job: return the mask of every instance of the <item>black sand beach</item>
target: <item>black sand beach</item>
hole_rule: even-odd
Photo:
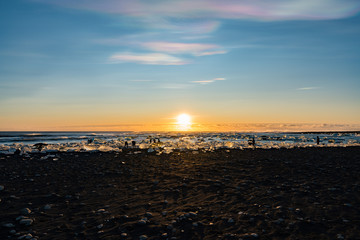
[[[130,150],[120,153],[91,153],[87,152],[71,153],[32,154],[28,157],[16,155],[0,155],[0,239],[360,239],[360,147],[349,147],[345,148],[318,148],[234,150],[218,150],[214,152],[191,151],[157,155],[138,150]]]

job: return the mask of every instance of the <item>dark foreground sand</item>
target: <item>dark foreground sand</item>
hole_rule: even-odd
[[[176,152],[168,155],[158,155],[142,152],[134,155],[131,151],[120,153],[55,153],[56,157],[43,158],[45,154],[32,154],[30,158],[0,155],[0,183],[4,188],[0,193],[0,239],[31,239],[31,236],[38,239],[147,239],[210,239],[360,239],[360,147],[349,147],[347,148],[322,148],[267,150],[221,150],[211,153]]]

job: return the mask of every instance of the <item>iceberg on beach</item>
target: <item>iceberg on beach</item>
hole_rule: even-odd
[[[14,154],[41,153],[68,152],[90,152],[94,151],[109,152],[120,152],[124,150],[138,149],[145,150],[149,153],[154,152],[161,154],[163,153],[168,154],[174,151],[196,151],[200,150],[207,151],[213,151],[217,149],[235,149],[258,148],[268,149],[273,148],[318,147],[335,147],[360,146],[360,136],[357,132],[353,133],[253,133],[155,133],[151,134],[147,133],[93,133],[85,135],[82,133],[80,137],[65,136],[66,133],[55,133],[50,137],[47,135],[34,135],[44,137],[36,139],[37,142],[14,140],[0,139],[0,153],[10,155]],[[91,141],[83,137],[85,136],[91,137]],[[316,143],[319,136],[319,144]]]

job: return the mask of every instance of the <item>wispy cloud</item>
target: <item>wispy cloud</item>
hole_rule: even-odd
[[[313,90],[320,88],[318,87],[304,87],[302,88],[301,88],[296,89],[300,91]]]
[[[192,83],[203,84],[207,84],[212,83],[216,81],[224,81],[227,79],[223,78],[213,78],[215,79],[207,80],[191,81]]]
[[[156,0],[152,1],[144,0],[80,0],[76,1],[70,0],[33,0],[67,7],[114,14],[120,14],[130,16],[136,18],[142,18],[151,21],[148,19],[177,18],[190,18],[197,19],[201,18],[210,19],[250,19],[270,21],[285,20],[312,20],[335,19],[348,17],[357,14],[360,10],[360,2],[352,0],[303,0],[299,1],[291,0],[256,0],[244,0],[240,1],[234,0],[224,0],[220,1],[216,0],[174,0],[168,1]]]
[[[142,64],[157,65],[184,65],[188,63],[188,62],[180,58],[172,56],[167,54],[159,53],[149,53],[145,54],[129,53],[117,53],[119,54],[112,55],[109,59],[110,63],[125,63],[125,62]]]
[[[228,52],[224,50],[217,50],[219,51],[214,51],[202,52],[195,55],[198,56],[205,56],[214,55],[221,54],[225,54]]]
[[[223,54],[227,52],[224,50],[217,50],[222,48],[221,47],[217,45],[213,44],[191,43],[168,42],[144,42],[146,43],[142,43],[142,46],[149,50],[160,52],[164,52],[174,54],[190,54],[196,56],[201,56],[219,54]]]
[[[153,80],[128,80],[131,82],[153,82]]]

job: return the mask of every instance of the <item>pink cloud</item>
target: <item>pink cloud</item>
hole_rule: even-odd
[[[200,56],[218,54],[226,53],[226,51],[222,50],[218,50],[215,49],[220,49],[220,46],[213,44],[190,43],[185,43],[165,42],[144,42],[146,43],[142,43],[142,46],[149,50],[153,51],[170,53],[175,54],[191,54],[196,56]],[[217,50],[214,51],[207,51],[207,50]]]
[[[157,65],[184,65],[189,63],[181,59],[167,54],[157,53],[140,54],[130,53],[120,53],[118,54],[112,55],[109,59],[111,63],[125,63],[125,62],[142,64]]]

